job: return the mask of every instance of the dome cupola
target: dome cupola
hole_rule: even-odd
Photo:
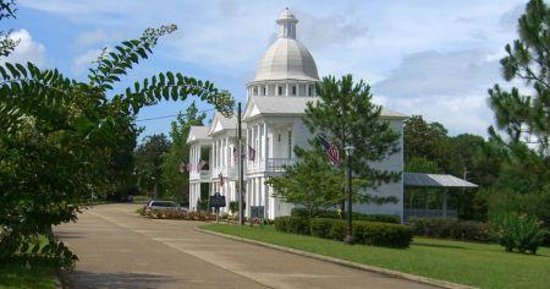
[[[247,86],[248,96],[315,96],[315,82],[319,81],[317,67],[312,56],[305,46],[296,40],[296,26],[298,20],[287,7],[280,15],[276,22],[279,26],[279,31],[277,40],[270,46],[262,57],[258,66],[255,77]]]

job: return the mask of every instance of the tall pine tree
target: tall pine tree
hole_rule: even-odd
[[[399,180],[401,173],[379,169],[374,164],[399,151],[400,147],[400,134],[391,128],[389,122],[380,119],[382,107],[372,102],[372,95],[369,85],[362,81],[354,82],[351,75],[346,75],[337,80],[334,76],[325,77],[316,87],[319,97],[317,101],[308,103],[304,119],[304,123],[311,133],[310,148],[295,148],[296,155],[300,158],[297,164],[287,170],[284,176],[271,179],[268,183],[274,186],[277,195],[288,201],[297,202],[300,196],[305,199],[310,197],[308,188],[303,188],[299,191],[292,189],[297,185],[295,180],[308,176],[316,180],[314,184],[310,182],[303,182],[304,186],[318,187],[318,193],[323,193],[325,200],[331,200],[332,205],[339,205],[345,198],[344,188],[346,183],[345,172],[347,165],[343,147],[350,146],[356,147],[353,155],[352,168],[354,175],[353,190],[355,202],[367,203],[371,202],[380,203],[397,200],[393,197],[377,196],[369,194],[368,189],[376,188],[381,185]],[[342,164],[339,168],[328,165],[328,161],[318,140],[318,136],[325,136],[340,152]],[[315,198],[310,198],[311,203],[319,201]],[[327,203],[319,202],[320,206],[325,207]]]

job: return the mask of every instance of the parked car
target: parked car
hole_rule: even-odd
[[[166,201],[152,200],[147,204],[146,209],[149,210],[173,211],[187,211],[187,208],[182,207],[178,204],[174,202],[170,201]]]

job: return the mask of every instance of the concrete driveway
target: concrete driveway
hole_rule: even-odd
[[[55,234],[77,254],[80,260],[77,264],[75,271],[68,275],[73,288],[217,288],[403,288],[435,288],[435,287],[342,266],[263,247],[201,233],[193,230],[197,223],[185,221],[153,220],[140,217],[135,211],[140,206],[124,204],[98,206],[84,212],[77,223],[61,225],[55,228]]]

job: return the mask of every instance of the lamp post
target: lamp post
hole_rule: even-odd
[[[351,163],[352,157],[355,147],[349,145],[344,148],[347,159],[347,190],[348,196],[347,200],[348,204],[347,209],[347,225],[346,236],[344,240],[345,243],[351,245],[353,244],[352,227],[352,170]]]

